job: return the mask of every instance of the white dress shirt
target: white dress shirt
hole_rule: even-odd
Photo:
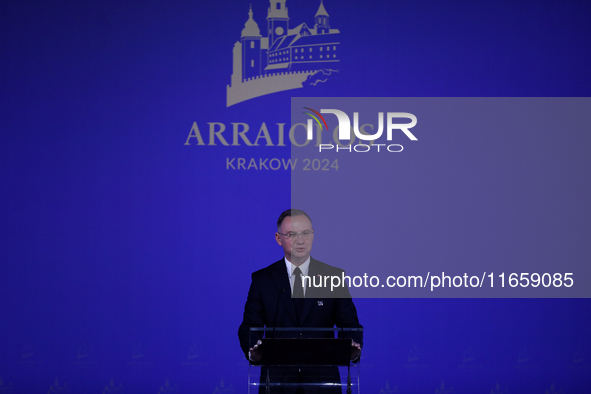
[[[285,260],[288,277],[290,278],[290,285],[292,294],[293,296],[293,289],[295,280],[295,276],[293,274],[294,271],[298,266],[292,264],[285,256],[284,260]],[[308,276],[309,267],[310,263],[310,255],[305,262],[299,266],[301,271],[303,276]],[[306,285],[305,284],[303,277],[302,278],[302,284]],[[305,286],[303,290],[305,295],[306,290]]]

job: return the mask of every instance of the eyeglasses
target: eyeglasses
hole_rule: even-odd
[[[286,234],[278,233],[278,234],[282,235],[291,240],[297,240],[300,235],[304,240],[308,240],[313,236],[314,232],[313,230],[311,231],[305,231],[299,234],[294,232],[290,232]]]

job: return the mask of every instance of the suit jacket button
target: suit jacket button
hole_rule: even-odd
[[[300,337],[303,336],[303,333],[299,332],[301,333],[299,333]]]

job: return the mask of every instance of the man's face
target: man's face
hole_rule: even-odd
[[[307,259],[310,254],[314,237],[313,232],[308,239],[306,239],[301,234],[305,232],[311,232],[313,231],[311,221],[304,215],[299,215],[297,216],[289,217],[289,216],[284,219],[278,232],[275,234],[277,243],[282,247],[288,260],[295,265],[300,265]],[[297,238],[295,237],[290,238],[281,234],[291,234],[295,233],[300,234]]]

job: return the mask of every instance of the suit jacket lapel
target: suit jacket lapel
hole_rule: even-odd
[[[273,279],[276,285],[278,290],[284,289],[280,297],[280,301],[278,302],[283,302],[288,312],[291,317],[293,322],[297,322],[298,321],[294,305],[291,298],[291,288],[286,268],[285,262],[283,259],[276,263],[277,265],[276,269],[272,272]],[[274,324],[278,325],[282,325],[279,320]]]

